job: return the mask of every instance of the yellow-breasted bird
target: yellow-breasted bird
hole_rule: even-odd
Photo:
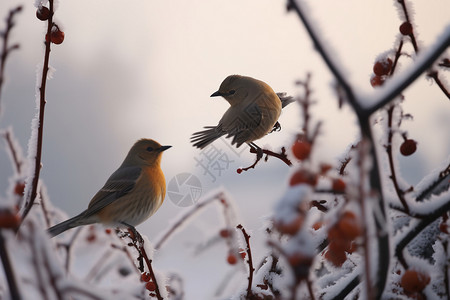
[[[247,76],[235,75],[229,75],[221,84],[219,90],[212,94],[211,97],[221,96],[229,102],[230,106],[221,119],[217,126],[208,126],[204,127],[205,130],[194,133],[191,138],[194,147],[202,149],[220,137],[225,136],[232,139],[231,144],[240,147],[244,142],[255,148],[260,148],[252,142],[261,138],[272,131],[281,128],[277,121],[281,113],[282,108],[295,100],[291,97],[287,96],[283,93],[275,93],[269,85],[262,81]]]
[[[147,219],[157,211],[163,202],[165,196],[166,188],[165,178],[160,166],[162,156],[162,152],[170,148],[172,146],[162,146],[156,141],[149,139],[141,139],[134,144],[128,153],[125,159],[118,169],[111,175],[104,185],[95,195],[90,202],[88,208],[78,215],[54,226],[48,229],[48,233],[53,237],[67,230],[78,226],[99,223],[116,226],[124,226],[133,228]]]

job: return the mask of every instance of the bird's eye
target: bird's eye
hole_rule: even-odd
[[[234,90],[230,90],[229,93],[229,95],[231,95],[235,94],[236,91]]]
[[[150,152],[154,150],[152,147],[147,147],[147,149],[146,150]]]

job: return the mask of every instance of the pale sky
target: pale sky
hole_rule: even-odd
[[[55,20],[65,33],[65,43],[52,46],[50,65],[56,70],[48,83],[42,176],[53,204],[73,216],[85,208],[90,199],[122,161],[132,144],[139,138],[150,138],[174,147],[164,153],[162,167],[168,181],[181,172],[194,173],[200,180],[203,193],[222,185],[233,196],[246,226],[255,233],[263,226],[261,219],[269,214],[285,188],[291,169],[274,158],[259,164],[256,169],[239,175],[234,171],[239,167],[251,165],[254,157],[245,152],[237,155],[221,141],[214,143],[233,161],[214,183],[195,163],[202,156],[200,151],[190,146],[189,136],[207,125],[215,125],[229,105],[224,99],[209,98],[228,74],[248,75],[265,81],[276,91],[296,95],[300,91],[293,83],[311,71],[314,97],[319,103],[313,109],[313,118],[325,121],[322,134],[316,154],[319,160],[334,162],[357,137],[355,120],[348,107],[339,111],[332,87],[332,77],[315,51],[296,15],[286,12],[286,1],[262,0],[196,1],[60,1]],[[310,17],[348,73],[348,77],[358,90],[369,92],[373,90],[369,83],[375,57],[393,46],[401,22],[392,1],[323,0],[308,1]],[[7,64],[0,128],[12,126],[25,152],[35,109],[35,71],[43,56],[43,37],[46,24],[36,19],[32,1],[27,1],[10,39],[21,44],[21,49],[13,53]],[[414,115],[414,121],[405,123],[405,127],[420,144],[414,158],[402,159],[406,171],[416,170],[409,177],[415,184],[425,172],[433,169],[447,158],[450,148],[448,136],[450,103],[435,85],[422,78],[406,92],[405,111]],[[446,0],[417,0],[414,18],[422,48],[430,45],[441,31],[445,23],[449,23],[450,2]],[[282,146],[289,146],[300,125],[298,106],[292,104],[286,108],[280,119],[282,131],[263,138],[258,144],[276,149]],[[160,211],[139,228],[151,239],[167,225],[167,221],[183,210],[167,199]],[[0,196],[4,197],[11,170],[4,151],[0,156]],[[18,1],[2,0],[0,4],[1,20]],[[200,226],[218,218],[209,216],[199,221],[196,229],[186,229],[193,234],[198,234]],[[175,262],[163,257],[159,260],[161,270]],[[403,59],[400,64],[407,65],[409,60]]]

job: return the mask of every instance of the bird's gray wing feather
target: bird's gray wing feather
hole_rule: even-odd
[[[113,173],[102,188],[98,191],[89,204],[88,209],[84,212],[84,217],[88,217],[93,215],[100,211],[100,210],[126,194],[131,191],[134,187],[138,178],[142,172],[142,168],[134,166],[132,167],[126,167],[120,168]]]
[[[237,147],[239,147],[249,139],[253,134],[255,130],[261,123],[264,117],[264,113],[258,105],[254,103],[250,104],[252,105],[247,106],[243,113],[233,120],[231,128],[228,132],[227,137],[232,137],[232,145],[237,144]]]

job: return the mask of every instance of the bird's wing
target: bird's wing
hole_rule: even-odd
[[[237,144],[238,148],[250,138],[261,123],[265,115],[264,111],[255,103],[251,103],[251,104],[247,106],[241,114],[237,114],[236,116],[227,127],[227,138],[232,136],[232,145]]]
[[[89,204],[88,208],[85,212],[84,217],[88,217],[93,215],[99,212],[100,210],[126,194],[132,190],[136,183],[142,172],[142,168],[134,166],[132,167],[122,167],[115,171],[110,177],[105,184],[97,193],[92,199]]]

